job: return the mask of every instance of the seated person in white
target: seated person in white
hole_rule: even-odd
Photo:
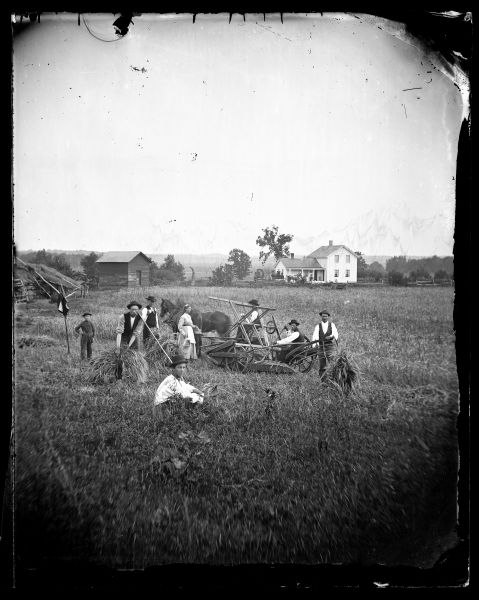
[[[187,400],[191,400],[191,403],[197,403],[202,404],[205,397],[214,395],[217,385],[213,386],[206,384],[201,390],[187,383],[183,378],[186,373],[188,360],[183,355],[177,355],[172,358],[171,369],[172,367],[172,374],[168,375],[160,384],[155,394],[154,405],[158,405],[166,402],[178,396]]]

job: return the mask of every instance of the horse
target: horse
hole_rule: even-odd
[[[192,308],[190,315],[194,325],[197,325],[202,332],[216,331],[220,336],[226,333],[231,328],[231,321],[230,317],[221,311],[217,311],[201,313],[199,310]],[[178,333],[178,322],[184,310],[184,303],[175,304],[169,300],[161,298],[160,317],[164,322],[171,326],[174,333]],[[195,334],[197,355],[201,356],[201,334]]]

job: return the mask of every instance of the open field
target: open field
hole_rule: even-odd
[[[79,360],[79,342],[71,333],[86,308],[91,310],[97,333],[93,355],[114,346],[116,319],[133,297],[141,302],[148,293],[175,299],[179,296],[201,310],[224,309],[208,295],[248,301],[252,290],[220,288],[149,288],[93,293],[89,298],[72,300],[68,317],[72,355],[67,357],[63,316],[45,300],[16,306],[15,333],[16,552],[23,565],[35,564],[41,557],[86,558],[98,564],[129,568],[174,562],[230,564],[245,563],[375,563],[429,566],[455,541],[458,395],[452,315],[454,290],[447,288],[421,289],[401,288],[329,290],[259,289],[254,292],[260,304],[277,308],[275,315],[280,326],[296,317],[304,334],[311,336],[320,309],[328,307],[338,328],[342,347],[354,358],[361,372],[359,389],[348,399],[319,381],[316,371],[303,375],[238,374],[215,368],[200,359],[188,369],[192,384],[217,383],[221,393],[201,407],[152,410],[154,391],[168,370],[161,368],[151,371],[147,383],[135,386],[122,383],[91,385]],[[277,392],[272,412],[265,411],[268,387]]]

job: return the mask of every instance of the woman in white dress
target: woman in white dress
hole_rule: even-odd
[[[183,313],[178,322],[178,328],[179,332],[178,339],[178,350],[188,359],[193,360],[197,359],[196,346],[196,342],[194,334],[196,332],[200,332],[200,329],[194,324],[190,315],[191,311],[191,305],[187,304],[184,306]]]

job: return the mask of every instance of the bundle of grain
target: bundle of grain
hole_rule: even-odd
[[[161,364],[162,365],[169,365],[171,356],[176,353],[176,343],[167,335],[161,335],[163,336],[155,337],[151,336],[144,345],[144,355],[146,360],[150,366]]]
[[[98,357],[94,358],[90,361],[89,367],[87,375],[87,379],[93,383],[111,382],[117,379],[121,379],[129,382],[146,383],[148,372],[148,364],[144,357],[137,351],[127,349],[121,351],[120,355],[116,354],[115,350],[108,350],[101,353]]]
[[[324,377],[325,381],[334,383],[340,388],[343,393],[349,394],[358,382],[359,378],[359,369],[352,359],[348,357],[347,352],[342,348],[337,354],[328,364]]]
[[[48,336],[44,335],[35,336],[25,335],[18,339],[18,347],[21,348],[29,346],[36,347],[34,346],[50,347],[56,345],[56,340]]]

